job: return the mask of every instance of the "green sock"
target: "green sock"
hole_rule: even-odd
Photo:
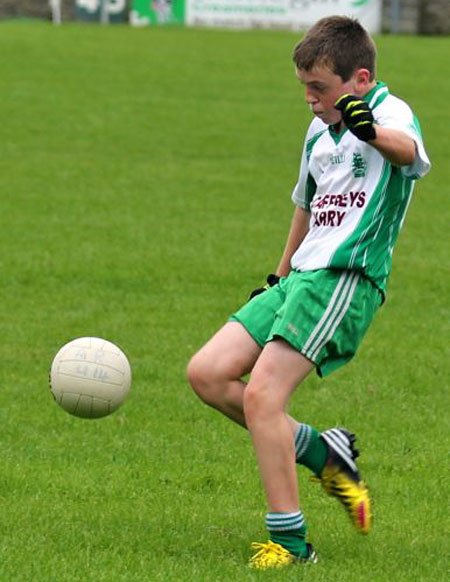
[[[301,511],[294,513],[268,513],[266,516],[266,525],[269,531],[271,541],[279,544],[291,553],[296,556],[306,557],[308,553],[306,543],[306,525]]]
[[[328,454],[328,449],[325,443],[320,437],[319,432],[314,428],[308,425],[301,423],[299,423],[298,431],[295,436],[296,462],[305,466],[319,476],[324,468]]]

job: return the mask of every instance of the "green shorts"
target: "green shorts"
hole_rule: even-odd
[[[287,278],[282,278],[278,284],[253,298],[231,317],[230,321],[240,322],[260,346],[278,337],[282,338],[315,364],[319,376],[325,376],[352,359],[382,301],[381,293],[370,281],[358,272],[325,269],[316,271],[304,272],[292,271]]]

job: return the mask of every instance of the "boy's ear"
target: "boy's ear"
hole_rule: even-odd
[[[368,87],[371,83],[370,78],[370,71],[364,68],[361,68],[356,70],[353,76],[354,87],[357,92],[362,91]]]

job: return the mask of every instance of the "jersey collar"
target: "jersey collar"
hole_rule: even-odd
[[[345,133],[349,130],[343,125],[341,130],[339,132],[337,129],[340,124],[340,123],[337,124],[329,125],[328,128],[330,135],[334,141],[336,145],[339,143]]]
[[[375,86],[367,93],[361,98],[368,103],[371,108],[372,109],[382,101],[389,94],[389,90],[387,86],[384,82],[377,81]]]

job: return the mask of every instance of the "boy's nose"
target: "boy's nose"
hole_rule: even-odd
[[[306,91],[305,96],[307,105],[311,105],[317,103],[318,101],[317,97],[312,94],[307,88]]]

